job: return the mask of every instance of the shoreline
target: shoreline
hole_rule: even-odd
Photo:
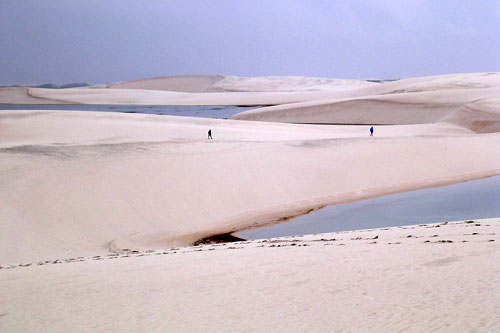
[[[240,249],[263,243],[276,244],[284,244],[296,242],[301,242],[296,239],[305,239],[305,242],[324,242],[324,243],[342,240],[337,236],[352,234],[383,233],[384,231],[397,230],[411,230],[421,228],[439,228],[446,225],[455,226],[464,225],[468,227],[472,227],[491,226],[490,222],[497,222],[500,229],[500,217],[493,217],[491,218],[473,219],[453,221],[445,221],[433,223],[429,223],[362,229],[340,231],[320,233],[305,234],[257,239],[244,239],[229,234],[206,237],[204,242],[199,242],[184,246],[175,246],[163,248],[139,249],[118,249],[107,254],[88,256],[81,256],[66,258],[51,258],[35,262],[5,263],[0,263],[0,270],[8,270],[18,268],[23,268],[41,266],[52,264],[63,264],[105,260],[119,259],[157,255],[185,253],[193,253],[203,251],[212,251],[214,247],[219,247],[223,250],[228,249],[233,249],[236,245]],[[496,236],[486,241],[491,242],[500,241],[498,237],[500,234],[493,233],[483,235]],[[350,240],[376,240],[380,238],[373,238],[372,236],[363,238],[354,238]],[[437,240],[436,243],[446,243],[446,240]]]
[[[380,198],[397,194],[400,194],[428,189],[436,189],[453,185],[456,185],[487,178],[496,177],[500,175],[500,170],[489,174],[491,173],[478,174],[471,178],[467,177],[460,177],[456,179],[443,181],[442,183],[420,184],[424,186],[418,186],[413,188],[409,187],[403,187],[390,192],[370,191],[371,192],[379,192],[372,195],[370,193],[368,196],[359,198],[353,197],[339,202],[329,203],[312,208],[304,208],[304,212],[293,215],[284,216],[267,224],[262,224],[255,227],[251,227],[231,233],[231,234],[240,237],[236,234],[248,231],[262,229],[279,225],[303,216],[310,214],[328,207],[332,207],[337,205],[341,205],[364,201],[366,200]],[[353,231],[359,229],[347,229]]]

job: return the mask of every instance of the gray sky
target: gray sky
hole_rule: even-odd
[[[347,0],[343,1],[297,0],[180,0],[176,1],[80,0],[0,0],[0,85],[11,84],[67,83],[74,82],[102,83],[160,76],[191,74],[222,74],[242,76],[281,75],[298,75],[343,78],[386,78],[419,76],[466,72],[500,71],[500,0],[486,0]]]

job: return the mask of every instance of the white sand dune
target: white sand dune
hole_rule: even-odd
[[[500,257],[500,218],[476,221],[403,227],[233,243],[157,250],[92,257],[58,258],[45,262],[27,262],[0,270],[0,326],[7,332],[91,331],[95,332],[130,331],[158,332],[163,331],[201,331],[330,332],[334,331],[375,332],[399,331],[412,332],[454,332],[458,331],[495,332],[500,330],[499,316],[500,275],[497,268]]]
[[[363,124],[367,125],[388,124],[409,124],[447,122],[466,127],[477,132],[500,132],[500,88],[484,88],[482,89],[459,89],[410,93],[402,93],[386,95],[367,96],[355,98],[322,100],[274,106],[247,111],[233,116],[232,119],[300,123],[325,124]]]
[[[36,96],[32,96],[30,92],[32,88],[18,87],[13,87],[11,88],[0,88],[0,104],[66,104],[65,102],[58,100],[54,100],[40,97]]]
[[[500,87],[500,72],[493,72],[491,73],[472,73],[454,74],[411,78],[388,82],[374,86],[368,87],[359,92],[360,95],[391,94],[411,92],[437,91],[463,89],[479,89]]]
[[[1,185],[0,200],[6,207],[0,211],[3,229],[0,254],[2,261],[29,260],[81,253],[104,254],[113,246],[117,250],[125,248],[147,248],[171,245],[185,245],[213,234],[233,232],[252,226],[269,223],[329,204],[355,200],[400,191],[439,185],[498,174],[500,170],[500,134],[475,135],[467,129],[445,124],[388,126],[378,129],[376,138],[367,137],[368,127],[321,126],[263,123],[148,115],[89,112],[35,111],[15,112],[5,111],[0,113],[1,143],[0,181]],[[212,128],[215,140],[206,141],[207,128]],[[18,243],[9,242],[11,233],[17,233]],[[19,231],[19,221],[23,221],[23,228]]]
[[[0,89],[0,102],[115,104],[250,105],[288,103],[236,115],[235,120],[224,120],[135,114],[65,111],[0,111],[0,299],[0,327],[10,331],[92,330],[175,331],[197,330],[314,331],[455,330],[498,331],[498,272],[492,269],[498,260],[498,219],[450,226],[427,228],[404,229],[300,238],[293,247],[288,241],[209,246],[158,251],[173,246],[185,246],[203,238],[281,222],[329,204],[343,203],[408,190],[442,185],[500,174],[499,73],[481,73],[410,79],[384,83],[296,78],[262,78],[208,77],[121,83],[112,88],[44,89]],[[375,137],[368,136],[370,124],[386,124],[375,127]],[[342,238],[342,245],[321,238]],[[214,140],[206,140],[207,130],[212,129]],[[310,123],[339,123],[344,125],[314,125]]]
[[[368,96],[417,92],[472,89],[500,88],[500,73],[473,73],[414,78],[382,83],[377,83],[359,80],[350,80],[301,77],[275,77],[269,76],[250,78],[215,75],[197,75],[165,77],[114,83],[90,87],[61,89],[25,88],[0,88],[0,103],[35,104],[127,104],[150,105],[273,105],[336,98],[350,98]]]
[[[404,79],[381,83],[377,83],[364,80],[352,80],[325,78],[318,78],[298,76],[277,76],[245,77],[214,75],[194,75],[163,77],[113,83],[104,85],[92,86],[92,88],[133,89],[187,92],[294,92],[317,90],[325,90],[335,92],[352,92],[357,95],[366,95],[444,90],[465,89],[491,88],[500,86],[500,73],[468,73],[466,74],[455,74]]]
[[[115,83],[90,87],[59,89],[29,88],[0,88],[0,103],[35,104],[124,104],[147,105],[272,105],[346,96],[351,96],[351,91],[366,87],[378,86],[378,84],[366,81],[299,77],[268,77],[246,78],[230,76],[210,75],[189,75],[148,79]]]
[[[184,76],[179,76],[163,77],[113,83],[104,85],[93,86],[89,88],[135,89],[187,92],[262,92],[280,92],[322,90],[336,91],[337,90],[352,90],[353,88],[370,87],[376,86],[376,83],[360,80],[330,79],[332,78],[315,78],[299,76],[274,76],[252,77],[245,77],[214,75],[188,75]]]
[[[42,100],[56,100],[62,103],[71,104],[118,104],[141,105],[272,105],[298,102],[328,98],[332,96],[332,93],[327,91],[307,91],[299,93],[295,92],[264,92],[260,93],[252,92],[228,92],[206,93],[193,93],[169,91],[163,91],[139,89],[89,89],[79,88],[57,89],[29,88],[30,97],[36,97]]]
[[[298,76],[279,76],[249,77],[243,77],[227,76],[215,84],[211,89],[214,91],[267,92],[292,92],[315,91],[327,91],[335,93],[347,92],[358,89],[378,86],[377,83],[361,80],[353,80],[322,78],[317,78]]]
[[[119,82],[108,84],[88,87],[91,88],[132,89],[148,90],[169,91],[183,92],[198,93],[211,91],[213,86],[219,81],[224,79],[224,76],[218,75],[187,75],[183,76],[159,77],[157,78],[145,79],[130,81]]]

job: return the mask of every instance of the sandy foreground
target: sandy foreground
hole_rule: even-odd
[[[172,248],[90,257],[58,258],[48,261],[30,262],[0,270],[1,289],[0,324],[7,331],[141,331],[145,332],[156,331],[368,331],[471,331],[492,332],[500,330],[500,271],[500,218],[492,219],[324,234],[178,248]]]
[[[281,104],[239,114],[229,120],[131,114],[66,111],[0,111],[0,323],[8,331],[96,330],[151,331],[236,330],[275,331],[334,330],[467,330],[490,331],[498,329],[499,305],[498,237],[499,219],[410,229],[403,228],[301,237],[293,242],[286,240],[186,247],[203,238],[281,222],[331,204],[343,203],[392,193],[443,185],[500,174],[500,75],[496,72],[409,79],[383,83],[361,81],[291,77],[240,78],[223,76],[198,76],[152,79],[85,88],[63,89],[0,88],[1,103],[37,103],[239,105]],[[375,123],[375,137],[369,137],[369,127]],[[207,130],[211,129],[215,140],[207,140]],[[342,243],[320,239],[341,238]]]

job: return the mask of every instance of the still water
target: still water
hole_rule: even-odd
[[[350,203],[330,206],[312,213],[278,225],[238,233],[238,237],[249,239],[256,239],[353,230],[399,226],[461,220],[500,217],[500,176],[496,176],[443,187],[419,190],[391,195]]]
[[[25,104],[0,104],[0,110],[62,110],[85,111],[117,112],[128,113],[138,113],[164,115],[182,116],[211,118],[226,119],[238,113],[257,108],[254,106],[250,107],[228,106],[161,106],[155,105],[151,106],[143,105],[72,105],[50,104],[39,105]]]

